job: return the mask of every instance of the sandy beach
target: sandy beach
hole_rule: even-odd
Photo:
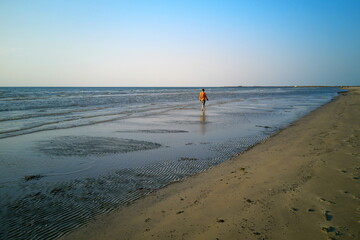
[[[360,239],[360,185],[360,87],[351,87],[348,92],[340,94],[336,99],[314,111],[272,137],[264,141],[247,151],[209,170],[163,188],[127,206],[97,217],[90,223],[62,237],[63,239],[205,239]]]

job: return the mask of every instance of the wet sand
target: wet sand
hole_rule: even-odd
[[[360,198],[360,88],[354,87],[330,103],[314,111],[272,137],[262,142],[251,149],[205,172],[170,185],[153,193],[127,206],[98,217],[88,224],[66,235],[61,239],[360,239],[360,212],[359,208]]]

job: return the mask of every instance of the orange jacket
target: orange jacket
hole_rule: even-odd
[[[206,93],[202,91],[201,93],[200,91],[199,97],[200,101],[207,100],[208,100]]]

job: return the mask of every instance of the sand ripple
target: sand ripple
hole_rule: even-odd
[[[65,182],[52,183],[39,181],[27,181],[23,182],[24,187],[29,189],[29,194],[4,206],[1,218],[6,219],[0,227],[0,238],[7,239],[20,239],[25,237],[29,239],[54,239],[84,224],[95,216],[112,210],[122,205],[127,204],[148,194],[156,189],[163,187],[172,182],[181,180],[185,177],[204,171],[218,164],[255,144],[266,136],[251,136],[245,139],[234,139],[223,144],[212,146],[210,150],[217,153],[215,157],[199,159],[185,156],[175,160],[160,162],[140,168],[116,170],[112,173],[98,178],[90,178]],[[59,154],[84,156],[90,150],[91,154],[120,152],[132,150],[142,150],[151,147],[160,147],[155,143],[123,139],[86,137],[67,137],[56,138],[50,142],[41,144],[42,150],[48,154],[61,155]],[[90,147],[86,147],[86,151],[81,148],[90,141],[96,141]],[[115,146],[116,144],[124,144],[126,148]],[[72,151],[75,143],[80,144]]]

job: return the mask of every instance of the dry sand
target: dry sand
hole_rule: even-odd
[[[346,93],[301,119],[279,133],[251,149],[205,172],[170,185],[128,206],[98,217],[92,222],[64,237],[63,239],[218,239],[317,239],[360,239],[360,190],[359,185],[360,173],[360,88],[353,87]]]

